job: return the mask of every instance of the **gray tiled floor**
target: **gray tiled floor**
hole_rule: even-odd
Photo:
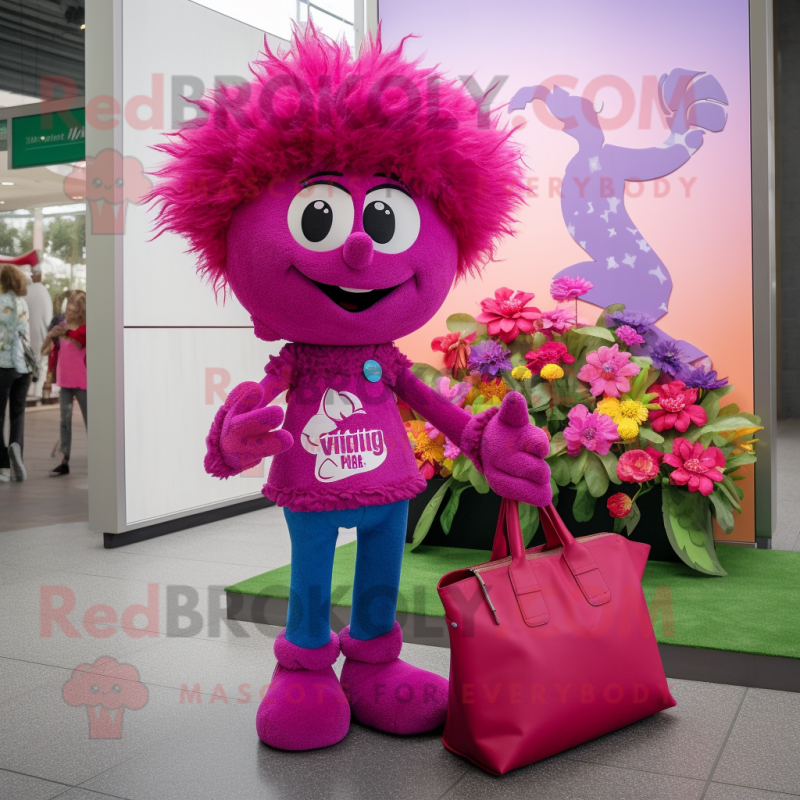
[[[289,561],[289,539],[279,510],[270,509],[116,550],[103,550],[100,539],[80,522],[0,534],[0,800],[100,800],[111,797],[127,800],[249,800],[331,798],[346,800],[490,800],[494,797],[588,800],[786,800],[800,797],[800,695],[684,681],[671,681],[678,706],[643,722],[499,779],[491,777],[443,749],[439,732],[410,737],[392,737],[354,724],[345,740],[331,749],[306,753],[282,753],[260,745],[253,728],[259,690],[269,679],[274,663],[272,644],[278,629],[246,623],[227,623],[210,613],[222,603],[218,588]],[[61,691],[77,665],[93,662],[104,655],[134,666],[149,695],[144,708],[124,710],[120,739],[91,738],[87,709],[66,704]],[[62,586],[75,607],[66,617],[80,636],[68,636],[55,624],[50,637],[40,636],[40,587]],[[449,654],[445,649],[406,644],[403,655],[412,662],[446,676]],[[100,603],[109,606],[118,620],[105,627],[106,639],[88,635],[83,619],[88,609]],[[178,592],[196,602],[197,624],[192,635],[169,635],[192,620],[178,617],[169,599]],[[132,604],[147,604],[147,583],[158,583],[158,606],[151,615],[122,620],[123,611]]]

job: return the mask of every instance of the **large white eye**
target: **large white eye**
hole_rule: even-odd
[[[363,228],[373,241],[375,250],[382,253],[395,254],[405,251],[413,245],[419,233],[420,227],[420,215],[414,200],[405,192],[393,184],[384,184],[369,191],[366,196],[363,214]]]
[[[288,210],[288,227],[294,239],[306,249],[317,252],[326,252],[341,247],[352,231],[354,219],[354,207],[350,194],[339,186],[328,183],[316,183],[301,190],[293,199]]]

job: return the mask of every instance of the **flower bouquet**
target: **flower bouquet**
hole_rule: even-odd
[[[721,400],[734,388],[706,365],[691,366],[679,343],[658,337],[651,317],[617,304],[603,310],[594,326],[578,322],[577,299],[593,287],[583,278],[559,278],[550,287],[557,307],[544,312],[531,304],[534,294],[502,288],[483,301],[478,317],[460,313],[447,318],[448,333],[433,340],[431,349],[444,354],[444,370],[422,363],[414,364],[413,372],[450,401],[476,415],[501,401],[508,391],[519,391],[527,401],[531,423],[542,428],[551,440],[549,462],[554,501],[578,523],[589,521],[630,536],[641,522],[640,499],[654,490],[660,491],[663,525],[673,551],[690,567],[708,575],[726,575],[716,556],[711,518],[728,534],[734,530],[735,513],[741,513],[740,467],[756,462],[752,434],[761,429],[759,418]],[[420,471],[428,479],[444,479],[416,523],[412,538],[412,549],[424,541],[438,513],[442,531],[449,534],[464,491],[490,492],[487,481],[466,456],[436,428],[401,404],[401,411]],[[520,503],[520,517],[527,546],[539,527],[538,509]],[[597,500],[605,504],[607,525],[598,522]]]

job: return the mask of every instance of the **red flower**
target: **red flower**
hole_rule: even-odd
[[[630,497],[623,493],[617,493],[608,498],[607,507],[612,518],[624,518],[628,516],[632,507],[632,501]]]
[[[528,368],[535,373],[541,372],[542,367],[548,364],[573,364],[575,361],[575,357],[569,354],[567,346],[559,342],[547,342],[541,346],[538,350],[529,351],[525,356]]]
[[[617,466],[617,476],[624,481],[634,483],[643,483],[652,479],[658,474],[659,468],[658,462],[652,458],[650,454],[643,450],[628,450],[620,456]]]
[[[489,335],[499,337],[504,343],[510,343],[521,333],[532,334],[534,327],[534,322],[543,316],[538,308],[526,305],[536,295],[525,292],[516,292],[504,287],[495,291],[495,298],[488,298],[481,301],[482,313],[476,317],[478,322],[486,323]]]
[[[714,482],[722,482],[725,463],[725,456],[719,448],[712,446],[706,449],[699,443],[692,443],[680,437],[673,441],[673,452],[664,455],[664,463],[676,468],[670,475],[670,483],[674,485],[687,485],[690,492],[700,491],[704,496],[708,496],[714,490]]]
[[[470,345],[474,342],[477,336],[477,331],[465,336],[458,332],[453,332],[444,336],[434,339],[431,344],[432,350],[445,353],[444,359],[446,367],[454,372],[460,369],[466,369],[467,359],[471,351]]]
[[[697,397],[697,389],[688,389],[683,381],[676,380],[666,384],[654,385],[651,389],[659,395],[654,401],[660,405],[660,409],[650,410],[650,420],[652,429],[658,432],[674,428],[684,433],[692,422],[699,426],[705,425],[707,421],[707,414],[701,406],[695,404]]]

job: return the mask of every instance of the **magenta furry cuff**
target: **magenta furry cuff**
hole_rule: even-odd
[[[291,643],[285,636],[285,628],[275,640],[274,653],[279,664],[289,670],[320,670],[333,665],[340,655],[340,637],[332,631],[329,643],[319,648],[309,649],[300,647]]]
[[[340,631],[340,637],[342,653],[348,658],[358,661],[373,664],[379,664],[391,662],[399,657],[402,646],[402,630],[396,621],[392,630],[371,640],[358,640],[350,636],[350,625]]]

